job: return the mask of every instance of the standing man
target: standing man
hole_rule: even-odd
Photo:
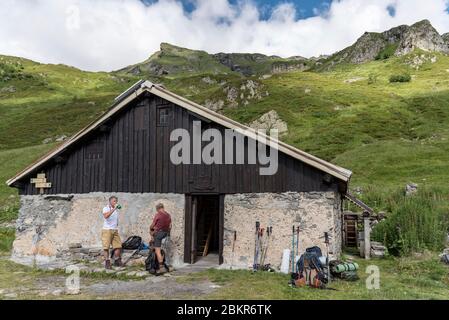
[[[161,253],[161,248],[162,240],[168,236],[171,230],[171,217],[169,213],[165,211],[163,203],[156,204],[156,213],[152,223],[150,227],[150,234],[153,239],[153,245],[159,264],[159,268],[156,272],[156,274],[160,274],[164,273],[163,268],[165,269],[164,261],[163,257]]]
[[[121,255],[121,247],[122,249],[121,240],[118,231],[118,222],[119,210],[121,207],[117,205],[118,199],[116,196],[111,196],[109,199],[109,205],[103,208],[103,219],[104,217],[103,227],[101,235],[103,250],[105,261],[105,269],[111,269],[111,262],[109,256],[109,249],[111,244],[114,252],[114,266],[122,266]]]

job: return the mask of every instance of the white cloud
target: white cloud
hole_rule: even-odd
[[[143,60],[158,49],[161,42],[167,42],[186,47],[214,52],[257,52],[284,56],[301,55],[307,57],[332,53],[352,43],[366,31],[382,31],[400,24],[409,24],[428,18],[440,33],[449,32],[448,0],[346,0],[334,1],[327,11],[318,16],[295,21],[295,7],[287,3],[277,6],[268,20],[260,20],[260,10],[249,0],[243,0],[236,5],[231,5],[225,0],[196,0],[196,9],[190,15],[184,12],[181,4],[173,0],[161,0],[147,7],[138,0],[2,0],[0,7],[0,53],[25,57],[45,63],[64,63],[88,70],[114,70]],[[387,6],[395,6],[396,13],[393,18],[387,10]]]

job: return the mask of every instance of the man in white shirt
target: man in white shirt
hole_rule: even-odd
[[[115,266],[122,266],[121,258],[121,254],[122,242],[119,235],[118,230],[118,222],[119,210],[120,206],[117,205],[118,199],[116,196],[111,196],[109,199],[109,205],[103,208],[103,217],[104,219],[102,232],[101,237],[105,261],[105,269],[111,269],[111,262],[109,256],[109,249],[111,244],[114,252],[114,262]]]

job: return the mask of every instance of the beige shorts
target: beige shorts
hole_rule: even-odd
[[[109,250],[111,244],[113,249],[117,249],[122,248],[122,242],[118,232],[118,230],[111,230],[103,229],[101,235],[102,245],[104,250]]]

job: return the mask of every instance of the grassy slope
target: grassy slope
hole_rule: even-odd
[[[13,215],[18,205],[18,198],[14,189],[8,187],[4,182],[12,176],[12,175],[21,170],[41,155],[50,150],[55,144],[45,144],[29,147],[0,151],[0,208],[3,208],[3,215],[0,215],[0,222],[7,220]]]
[[[62,65],[48,65],[36,63],[28,60],[4,56],[0,56],[0,74],[5,65],[12,65],[22,67],[25,78],[13,78],[8,81],[0,81],[0,150],[40,144],[44,138],[52,138],[64,134],[72,134],[92,120],[96,116],[102,113],[109,105],[117,93],[130,86],[131,80],[116,78],[110,74],[86,72],[70,67]],[[1,89],[14,86],[15,92],[2,92]]]
[[[449,148],[446,142],[449,136],[449,57],[435,54],[439,60],[435,63],[426,63],[418,70],[410,68],[407,63],[411,57],[394,58],[357,65],[342,65],[330,72],[294,72],[276,75],[264,80],[254,77],[250,78],[262,84],[269,96],[259,101],[251,100],[248,106],[224,110],[225,114],[239,121],[248,122],[274,108],[289,125],[289,134],[283,139],[289,143],[354,171],[352,185],[388,187],[399,187],[410,181],[445,187],[449,174]],[[3,181],[49,148],[42,145],[42,140],[63,134],[70,135],[91,121],[108,107],[114,97],[137,79],[122,74],[92,73],[61,65],[45,65],[22,59],[0,56],[0,64],[21,65],[20,72],[29,76],[0,82],[0,160],[0,177]],[[248,79],[236,74],[218,74],[204,73],[199,75],[153,79],[180,94],[200,103],[208,99],[225,99],[222,82],[237,88]],[[0,207],[15,205],[16,199],[8,198],[16,192],[2,185],[0,189]],[[409,72],[414,77],[411,83],[391,84],[388,80],[392,74],[399,74]],[[17,92],[1,92],[2,88],[14,86]],[[201,80],[206,76],[217,81],[214,85]],[[373,84],[367,80],[370,76],[377,79]]]
[[[446,141],[449,137],[449,56],[438,56],[438,63],[424,65],[419,71],[413,70],[404,63],[408,58],[396,58],[384,61],[377,61],[361,65],[343,66],[331,72],[325,73],[314,73],[310,72],[282,74],[263,81],[270,92],[270,96],[245,108],[227,110],[226,114],[245,123],[272,109],[277,110],[281,117],[289,123],[289,133],[285,140],[289,143],[354,171],[353,184],[398,187],[411,180],[416,182],[443,185],[449,177],[449,155]],[[409,71],[414,78],[411,83],[391,84],[388,80],[391,75]],[[368,78],[374,74],[378,78],[375,84],[369,84]],[[347,84],[347,80],[355,81]]]
[[[16,215],[18,204],[17,191],[6,186],[5,181],[55,145],[49,144],[42,144],[43,139],[65,135],[69,136],[90,122],[96,117],[107,109],[115,96],[129,86],[135,80],[103,73],[84,72],[74,68],[62,65],[50,65],[40,64],[29,60],[0,55],[0,222],[9,220]]]

